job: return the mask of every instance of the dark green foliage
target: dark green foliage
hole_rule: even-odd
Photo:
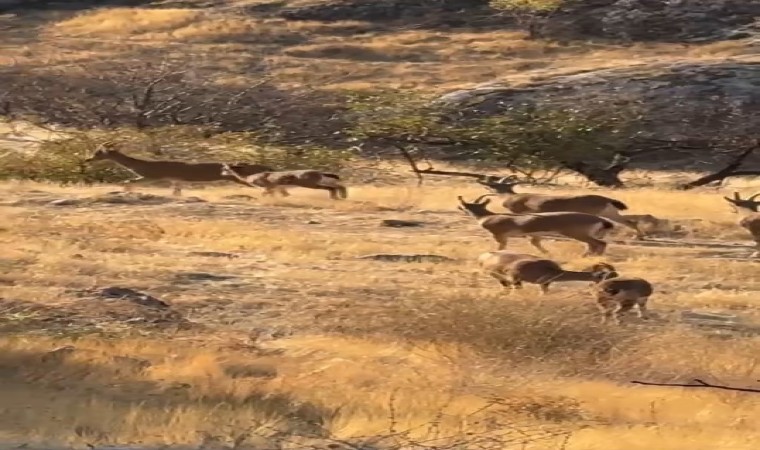
[[[500,162],[507,168],[549,169],[564,167],[575,161],[593,161],[608,162],[626,147],[629,139],[635,133],[631,126],[636,115],[636,108],[600,105],[593,107],[579,107],[563,105],[526,105],[506,106],[496,114],[483,114],[471,109],[467,112],[453,111],[424,98],[407,94],[382,93],[373,95],[352,98],[349,103],[352,111],[353,127],[351,134],[356,138],[415,145],[429,149],[444,158],[454,155],[471,160]]]

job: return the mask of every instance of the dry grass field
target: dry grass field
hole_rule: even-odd
[[[456,195],[472,198],[484,192],[472,184],[440,179],[417,189],[406,172],[387,183],[349,184],[349,199],[331,202],[325,193],[294,189],[288,199],[262,199],[259,192],[229,185],[187,188],[182,199],[169,198],[169,188],[137,188],[155,197],[117,195],[117,186],[67,187],[31,182],[0,182],[0,448],[77,448],[131,445],[141,449],[374,449],[669,450],[756,449],[759,436],[760,397],[748,393],[631,385],[630,381],[687,382],[694,378],[736,386],[756,386],[760,375],[760,264],[750,259],[750,240],[721,195],[758,192],[757,185],[688,192],[639,187],[613,193],[637,214],[650,213],[680,227],[680,232],[660,232],[647,241],[635,241],[631,230],[617,230],[605,258],[581,258],[582,244],[558,240],[545,243],[555,258],[572,269],[605,259],[625,275],[645,277],[657,288],[650,304],[654,319],[644,322],[632,317],[620,327],[602,325],[585,283],[557,284],[546,297],[533,285],[511,296],[473,264],[476,256],[496,246],[475,221],[456,210]],[[250,10],[265,3],[295,5],[322,0],[167,1],[141,8],[106,8],[0,17],[0,64],[11,73],[108,75],[112,62],[172,61],[191,67],[200,80],[245,87],[267,76],[275,87],[350,90],[389,88],[439,92],[498,79],[517,84],[539,78],[603,68],[690,61],[758,60],[757,41],[742,39],[707,44],[563,42],[528,40],[520,30],[428,27],[421,23],[395,28],[376,21],[290,21]],[[449,257],[448,263],[387,261],[356,258],[373,253],[422,253]],[[382,219],[418,220],[420,228],[381,227]],[[534,253],[524,239],[512,239],[510,249]],[[164,301],[125,294],[127,288]]]
[[[627,275],[647,277],[657,287],[650,306],[656,318],[644,323],[632,317],[621,327],[600,325],[585,283],[560,284],[544,298],[533,285],[511,296],[473,265],[474,257],[495,245],[473,220],[456,210],[456,195],[473,196],[482,192],[473,185],[442,181],[424,187],[352,185],[348,200],[333,202],[320,193],[298,190],[289,199],[260,199],[258,192],[227,186],[188,189],[183,200],[167,199],[165,187],[138,190],[160,197],[116,196],[114,186],[79,188],[30,183],[2,183],[0,354],[0,441],[34,443],[176,445],[228,445],[224,448],[365,448],[622,449],[752,449],[760,437],[755,422],[760,406],[753,394],[630,385],[631,380],[683,382],[696,377],[719,383],[752,386],[760,376],[758,263],[747,260],[749,240],[718,192],[621,191],[615,195],[630,205],[632,213],[651,213],[683,224],[686,235],[637,242],[628,230],[618,231],[605,258]],[[438,254],[452,258],[451,262],[401,262],[355,259],[362,255],[385,252]],[[580,259],[580,244],[553,240],[547,243],[555,258],[575,268],[599,259]],[[104,295],[103,288],[130,288],[163,299],[169,306],[141,304]],[[425,224],[416,228],[380,227],[386,218],[419,220]],[[734,315],[728,322],[695,319],[686,312]],[[531,252],[524,239],[513,239],[512,249]]]

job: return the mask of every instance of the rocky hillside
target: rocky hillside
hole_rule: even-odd
[[[189,72],[174,79],[183,81],[185,99],[208,97],[191,107],[199,111],[243,91],[250,97],[230,129],[258,131],[274,124],[286,132],[287,144],[319,140],[332,146],[346,146],[336,134],[345,124],[346,94],[389,88],[398,92],[434,93],[491,113],[513,103],[598,104],[616,102],[636,103],[645,113],[639,120],[642,135],[653,139],[691,141],[717,135],[748,137],[759,126],[760,40],[757,34],[760,0],[549,0],[528,2],[539,9],[526,9],[516,0],[239,0],[22,2],[3,0],[0,33],[4,47],[0,55],[0,83],[7,88],[4,97],[17,113],[29,113],[69,125],[128,124],[138,108],[134,103],[149,81],[151,71],[165,63]],[[178,117],[141,112],[140,126],[170,123]],[[682,153],[662,153],[650,161],[674,160],[683,163]],[[713,156],[701,155],[698,164],[709,164]],[[60,107],[51,113],[49,98]]]
[[[441,101],[461,109],[490,114],[504,113],[517,105],[544,104],[593,108],[601,104],[619,105],[620,110],[635,104],[641,115],[637,120],[642,137],[654,141],[673,141],[688,142],[697,148],[717,135],[742,137],[755,135],[760,126],[760,61],[705,64],[685,63],[650,65],[626,68],[599,70],[570,75],[545,78],[518,85],[507,85],[496,82],[454,91],[440,97]],[[682,151],[675,149],[646,157],[647,164],[656,166],[668,161],[676,161],[681,168],[698,169],[705,166],[704,158],[694,158],[694,148]],[[752,160],[760,162],[759,154]]]
[[[760,16],[760,1],[755,0],[567,0],[558,9],[542,19],[541,33],[546,36],[568,38],[601,38],[628,41],[696,42],[757,37],[760,30],[757,20]]]

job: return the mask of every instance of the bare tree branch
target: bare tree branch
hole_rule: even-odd
[[[422,186],[423,182],[423,178],[414,158],[405,146],[397,143],[391,144],[398,149],[402,156],[406,159],[409,164],[411,168],[412,172],[414,172],[418,180],[417,185]]]
[[[648,386],[680,387],[691,388],[706,388],[741,392],[756,393],[760,393],[760,389],[750,388],[746,388],[711,384],[699,379],[693,379],[694,384],[668,383],[660,383],[640,381],[630,381],[633,384]]]
[[[721,181],[727,178],[735,176],[752,175],[760,175],[760,170],[748,170],[740,171],[738,170],[747,158],[755,152],[760,146],[760,140],[749,146],[734,157],[726,166],[719,170],[682,185],[678,187],[683,190],[688,190],[697,187],[703,186],[716,181]]]

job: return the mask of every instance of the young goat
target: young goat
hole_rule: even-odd
[[[480,226],[490,232],[498,244],[498,251],[506,248],[509,237],[529,237],[532,245],[543,253],[549,253],[541,244],[541,237],[556,234],[588,244],[585,255],[600,255],[605,252],[607,244],[603,239],[608,232],[614,228],[614,223],[607,219],[589,214],[573,212],[560,212],[525,214],[499,214],[489,211],[486,207],[491,199],[482,200],[484,196],[480,197],[471,203],[466,202],[461,195],[457,197],[460,203],[459,209],[467,213],[479,221]]]
[[[516,193],[512,188],[521,182],[506,177],[499,180],[480,181],[480,183],[498,192],[497,194],[486,194],[490,196],[498,196],[503,199],[502,206],[511,212],[519,214],[530,213],[561,212],[580,212],[605,217],[635,230],[637,238],[644,239],[644,235],[636,221],[625,217],[619,213],[629,208],[626,204],[618,200],[596,194],[576,195],[553,195],[530,193]]]
[[[542,259],[535,257],[523,257],[519,254],[494,255],[491,263],[486,266],[489,273],[505,287],[510,287],[514,289],[522,289],[522,283],[538,284],[543,294],[547,294],[551,283],[573,281],[587,281],[598,282],[608,277],[617,276],[614,267],[606,264],[587,271],[571,271],[563,269],[557,262],[547,259]],[[483,254],[482,258],[487,261],[490,259]],[[489,252],[493,254],[502,252]]]
[[[90,158],[86,159],[84,163],[89,163],[102,160],[111,160],[134,173],[136,178],[124,182],[124,189],[129,192],[134,184],[157,180],[171,180],[174,196],[180,196],[182,189],[181,182],[199,182],[230,181],[243,184],[238,178],[221,174],[222,163],[190,163],[177,161],[153,160],[144,160],[128,156],[115,149],[110,148],[112,144],[102,144]],[[241,164],[232,166],[236,172],[246,176],[265,171],[269,171],[273,168],[264,165],[252,164]]]
[[[760,194],[760,192],[754,194],[746,199],[742,199],[738,192],[734,192],[734,198],[723,197],[724,199],[734,206],[734,211],[740,214],[742,217],[739,222],[739,225],[747,230],[751,235],[756,244],[756,250],[751,256],[760,258],[760,201],[755,200]]]
[[[511,287],[512,285],[508,277],[508,270],[517,262],[523,260],[538,260],[543,258],[531,254],[515,253],[503,250],[485,252],[479,255],[477,259],[479,267],[498,281],[503,287]]]
[[[241,183],[253,187],[260,187],[265,190],[264,195],[272,195],[275,191],[280,192],[284,197],[289,195],[285,188],[295,186],[313,189],[329,190],[330,199],[343,199],[347,198],[347,188],[338,182],[340,178],[338,175],[314,170],[305,170],[270,172],[263,172],[249,176],[243,177],[228,165],[224,165],[222,169],[222,174],[237,178]]]
[[[654,290],[651,284],[646,279],[613,276],[609,276],[594,285],[592,289],[595,295],[597,304],[602,316],[602,323],[606,323],[611,318],[615,324],[620,324],[620,318],[635,306],[637,307],[637,314],[639,318],[648,319],[647,303]],[[593,271],[598,265],[591,268]]]

